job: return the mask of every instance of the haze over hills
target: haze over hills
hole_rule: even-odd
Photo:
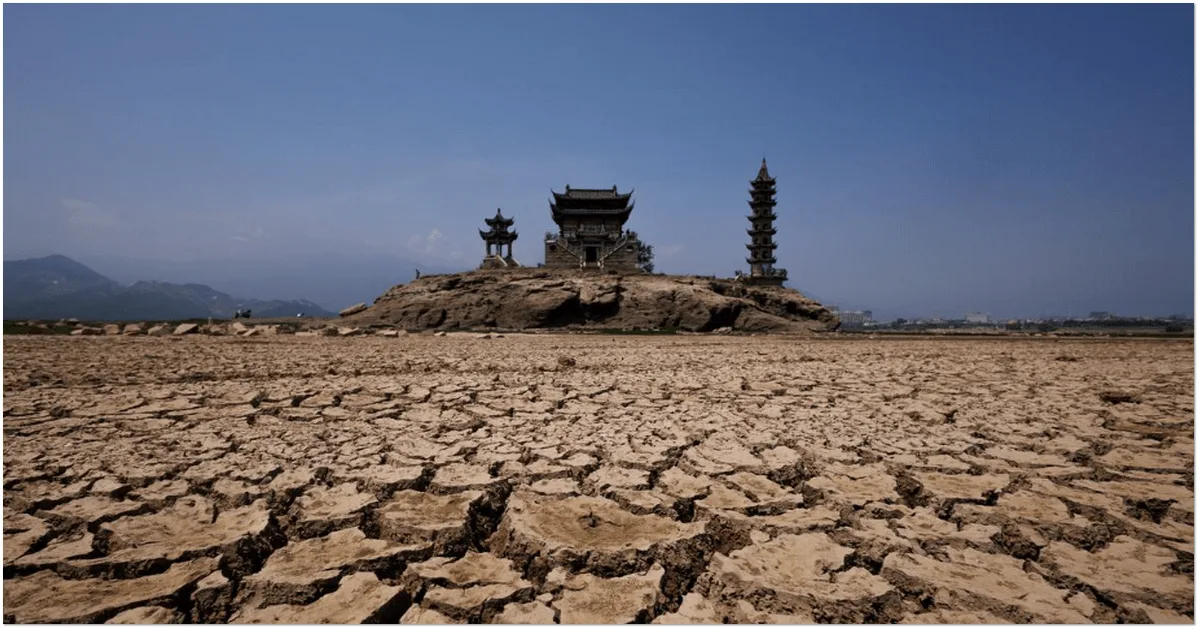
[[[4,303],[3,316],[6,320],[75,318],[91,320],[164,320],[211,317],[228,318],[238,309],[251,309],[255,317],[293,316],[298,313],[319,317],[335,315],[312,301],[246,298],[238,298],[198,283],[179,284],[159,281],[138,281],[124,285],[60,254],[45,257],[4,262]]]
[[[323,254],[306,256],[289,256],[267,259],[231,259],[188,261],[153,260],[114,256],[79,256],[82,261],[106,276],[122,282],[142,280],[177,283],[199,283],[229,294],[253,295],[257,298],[287,300],[301,295],[326,310],[334,312],[359,302],[369,303],[397,284],[408,282],[414,278],[417,269],[426,274],[457,272],[466,268],[448,268],[420,264],[390,256],[354,256]]]

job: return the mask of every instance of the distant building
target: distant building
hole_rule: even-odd
[[[1090,313],[1089,318],[1093,320],[1110,320],[1115,318],[1110,312],[1106,311],[1094,311]]]
[[[965,314],[965,320],[967,323],[982,324],[986,324],[990,323],[990,318],[988,314],[975,312]]]
[[[843,311],[839,313],[841,325],[845,327],[853,327],[864,326],[872,322],[872,311]]]

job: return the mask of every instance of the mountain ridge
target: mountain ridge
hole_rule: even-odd
[[[77,318],[98,321],[121,320],[167,320],[210,317],[231,318],[237,309],[250,309],[256,317],[293,316],[302,312],[305,316],[326,317],[336,315],[308,300],[238,298],[198,283],[179,284],[159,281],[137,281],[123,285],[64,255],[56,255],[4,262],[4,320]]]
[[[182,261],[116,256],[80,256],[78,260],[106,276],[129,286],[139,280],[152,280],[179,284],[199,283],[231,295],[252,295],[263,300],[287,300],[298,294],[325,310],[334,312],[359,302],[369,302],[397,283],[414,278],[418,268],[422,274],[447,273],[465,269],[415,262],[398,256],[350,252],[309,251],[304,253],[278,257],[228,258]]]

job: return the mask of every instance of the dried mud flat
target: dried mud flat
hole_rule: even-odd
[[[784,622],[1039,623],[1193,622],[1193,344],[1180,341],[925,340],[820,340],[768,337],[513,335],[487,338],[458,334],[394,338],[6,337],[4,341],[4,620],[17,622],[460,623]]]

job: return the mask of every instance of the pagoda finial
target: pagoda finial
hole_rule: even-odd
[[[759,170],[758,177],[760,179],[768,179],[769,175],[767,163],[766,159],[763,155],[761,166]]]

